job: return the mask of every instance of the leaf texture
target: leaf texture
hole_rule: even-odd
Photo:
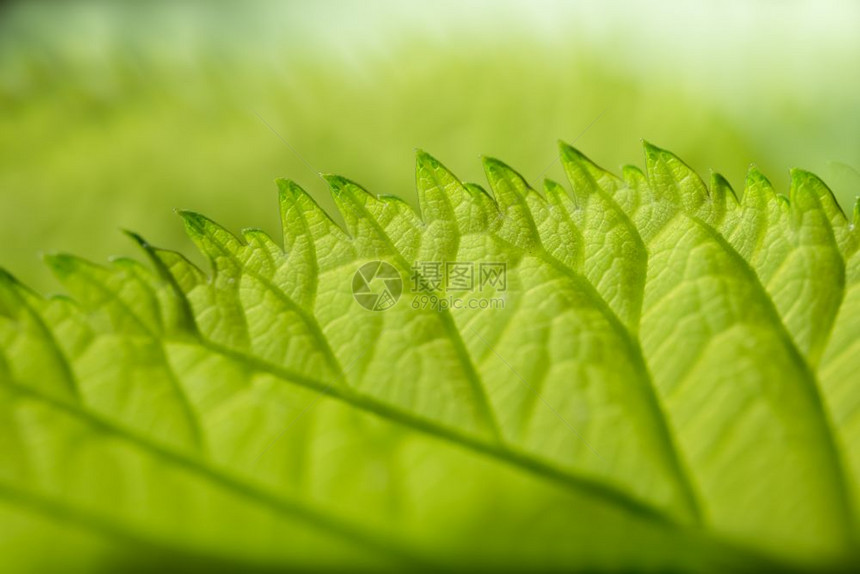
[[[618,178],[564,143],[559,150],[571,189],[548,180],[539,192],[502,161],[483,159],[490,190],[462,182],[432,156],[418,151],[416,175],[420,215],[398,197],[374,195],[339,175],[326,177],[346,226],[342,229],[295,182],[278,181],[283,242],[251,229],[237,236],[197,213],[180,212],[188,234],[212,266],[206,273],[175,252],[156,248],[134,233],[150,265],[120,258],[103,267],[63,253],[45,259],[71,295],[43,298],[0,273],[0,563],[8,570],[189,567],[427,570],[470,568],[695,571],[838,568],[856,566],[860,484],[860,271],[858,211],[849,222],[824,183],[808,172],[794,170],[789,197],[779,196],[762,174],[752,167],[740,199],[718,174],[707,184],[670,152],[645,144],[645,171],[626,166]],[[505,264],[507,286],[457,292],[463,307],[415,308],[408,293],[390,309],[374,313],[357,304],[351,289],[357,268],[378,260],[394,266],[405,284],[427,279],[413,269],[419,261]],[[504,301],[503,309],[470,308],[488,296]]]

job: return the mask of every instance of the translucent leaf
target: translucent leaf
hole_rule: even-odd
[[[560,155],[572,189],[548,180],[541,193],[501,160],[484,159],[489,188],[463,183],[428,153],[417,152],[418,213],[395,196],[375,196],[346,178],[327,176],[347,229],[341,229],[295,182],[278,181],[284,245],[255,229],[236,235],[197,213],[180,213],[189,235],[212,265],[208,271],[133,234],[151,266],[122,258],[102,267],[65,254],[46,258],[71,297],[42,298],[0,272],[0,562],[5,570],[184,569],[456,569],[722,571],[856,567],[860,487],[860,269],[858,220],[848,222],[825,185],[810,173],[794,170],[789,197],[779,196],[761,173],[751,170],[741,199],[718,174],[707,184],[675,155],[646,143],[644,172],[628,166],[620,179],[563,143]],[[449,284],[453,266],[468,283]]]

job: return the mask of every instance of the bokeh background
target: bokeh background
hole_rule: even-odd
[[[98,260],[137,252],[117,230],[133,229],[157,244],[192,252],[174,208],[202,211],[230,228],[257,227],[278,235],[275,177],[294,178],[328,208],[333,204],[316,172],[340,173],[376,192],[400,195],[414,204],[414,148],[429,150],[465,180],[483,181],[479,155],[497,156],[521,171],[535,187],[545,177],[563,179],[556,157],[556,140],[568,140],[608,169],[642,161],[641,138],[676,152],[702,174],[719,170],[739,189],[750,162],[756,162],[782,191],[787,191],[789,167],[803,167],[824,176],[848,210],[860,184],[860,3],[815,0],[594,2],[351,2],[341,1],[285,2],[71,1],[0,2],[0,264],[40,291],[59,290],[38,259],[41,252],[68,251]]]

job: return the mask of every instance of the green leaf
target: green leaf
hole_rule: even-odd
[[[860,506],[860,260],[857,214],[849,224],[825,185],[809,173],[793,170],[790,197],[782,197],[752,168],[741,200],[718,174],[708,186],[676,156],[646,143],[646,171],[627,166],[619,179],[563,143],[560,155],[573,192],[549,180],[540,193],[498,159],[483,160],[491,191],[461,182],[436,159],[417,152],[418,213],[396,197],[372,195],[348,179],[326,176],[347,227],[342,230],[295,182],[279,181],[283,244],[254,229],[236,236],[198,213],[180,212],[188,234],[212,265],[207,274],[177,253],[154,247],[133,233],[151,266],[120,258],[104,268],[66,254],[45,260],[72,296],[43,298],[0,273],[0,562],[6,570],[157,568],[542,569],[690,571],[845,568],[857,567]],[[403,289],[401,299],[383,311],[368,311],[352,294],[359,268],[379,270],[390,264]],[[420,263],[458,263],[503,266],[505,282],[442,288]]]

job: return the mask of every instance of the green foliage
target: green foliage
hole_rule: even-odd
[[[207,2],[83,0],[64,2],[21,0],[0,7],[0,258],[24,282],[39,290],[56,289],[56,283],[34,254],[58,249],[101,259],[113,255],[134,256],[133,245],[115,245],[116,227],[143,230],[149,240],[195,257],[179,227],[162,215],[172,209],[205,206],[207,215],[231,229],[253,224],[273,235],[279,230],[269,185],[273,177],[294,174],[323,208],[332,208],[326,188],[268,127],[267,123],[317,171],[347,174],[376,191],[410,189],[412,149],[443,150],[458,175],[473,181],[483,176],[474,150],[504,158],[532,180],[565,177],[554,157],[554,138],[573,139],[610,167],[639,154],[637,137],[666,142],[698,171],[718,166],[731,181],[740,181],[753,157],[779,188],[788,186],[788,167],[799,165],[827,176],[844,208],[849,209],[855,194],[826,171],[826,161],[839,160],[858,168],[860,121],[860,19],[855,8],[809,18],[805,3],[745,3],[737,12],[679,2],[631,3],[622,10],[603,10],[601,2],[508,3],[494,8],[477,3],[446,2],[418,15],[400,2]],[[816,46],[801,58],[786,57],[782,46]],[[767,32],[741,24],[747,21],[781,21]]]
[[[0,529],[0,561],[5,569],[147,567],[463,568],[709,571],[856,566],[860,487],[860,268],[858,215],[849,223],[826,186],[812,174],[794,170],[789,198],[777,195],[765,176],[752,168],[740,199],[719,175],[707,185],[676,156],[646,143],[646,170],[627,166],[619,179],[564,144],[560,153],[573,193],[548,180],[541,194],[499,160],[483,160],[492,193],[461,181],[423,151],[417,156],[418,213],[398,198],[373,195],[340,176],[326,178],[347,228],[342,230],[296,183],[279,181],[283,244],[254,229],[236,236],[197,213],[181,212],[187,232],[213,267],[208,275],[179,254],[154,247],[133,233],[152,266],[121,258],[104,268],[66,254],[46,259],[72,296],[45,299],[0,274]],[[352,298],[352,277],[361,265],[378,259],[396,267],[408,283],[413,261],[504,262],[508,274],[503,309],[417,309],[403,301],[383,312],[367,311]],[[466,301],[488,294],[463,292]]]

